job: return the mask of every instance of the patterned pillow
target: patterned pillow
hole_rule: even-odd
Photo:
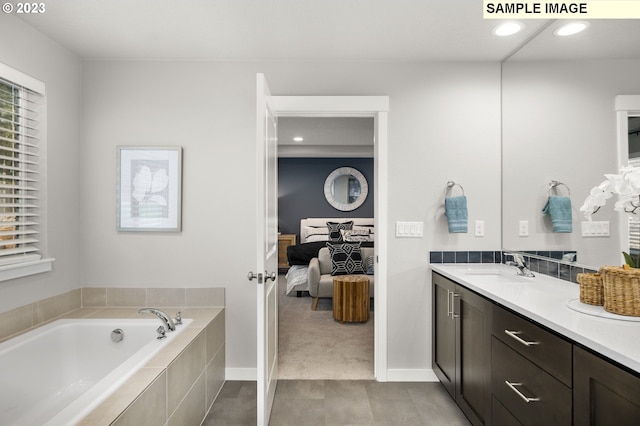
[[[342,240],[341,230],[351,230],[353,226],[353,221],[349,221],[343,223],[331,222],[327,222],[327,226],[329,233],[329,242],[341,242]]]
[[[332,268],[331,269],[331,275],[340,275],[361,274],[365,273],[363,265],[363,261],[361,253],[360,243],[349,243],[335,244],[327,243],[331,259]]]

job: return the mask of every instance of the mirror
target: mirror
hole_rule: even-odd
[[[324,190],[325,197],[331,206],[340,211],[353,211],[363,204],[368,194],[368,184],[363,174],[359,171],[350,167],[342,167],[335,170],[329,175],[325,181]]]
[[[626,228],[626,218],[608,205],[593,216],[593,220],[609,222],[610,236],[582,236],[582,223],[585,219],[579,210],[590,190],[604,180],[604,174],[616,173],[623,162],[617,146],[619,121],[614,104],[616,96],[622,93],[640,93],[640,49],[629,44],[629,34],[638,35],[637,20],[599,20],[592,22],[588,32],[574,39],[553,36],[557,21],[552,23],[502,64],[502,242],[503,250],[546,252],[576,251],[578,264],[593,267],[621,264],[624,239],[622,230]],[[553,233],[551,219],[542,214],[552,181],[564,182],[570,190],[573,229],[571,233]],[[528,232],[523,232],[521,223],[528,225]]]

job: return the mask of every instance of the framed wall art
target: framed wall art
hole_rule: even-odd
[[[117,150],[117,231],[146,232],[181,232],[181,195],[182,147],[119,146]]]

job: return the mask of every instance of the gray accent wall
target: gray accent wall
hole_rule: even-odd
[[[374,163],[373,158],[280,158],[278,164],[278,205],[279,227],[281,233],[298,235],[298,242],[300,242],[299,227],[301,218],[316,217],[337,218],[360,217],[374,217],[374,202],[373,177]],[[366,178],[369,188],[369,192],[364,204],[352,211],[346,212],[337,210],[328,203],[324,195],[324,186],[327,176],[338,167],[351,167],[360,171]]]

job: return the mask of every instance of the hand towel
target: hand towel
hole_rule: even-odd
[[[445,215],[447,216],[449,233],[467,233],[468,226],[467,222],[468,218],[467,203],[466,196],[462,195],[463,196],[445,197]]]
[[[547,203],[543,209],[542,212],[551,216],[553,228],[552,227],[554,233],[572,233],[572,216],[571,201],[568,196],[560,196],[550,195]]]

